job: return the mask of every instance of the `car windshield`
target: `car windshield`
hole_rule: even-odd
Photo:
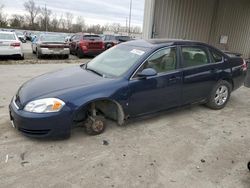
[[[0,40],[16,40],[14,34],[4,33],[0,33]]]
[[[65,42],[65,37],[64,36],[56,35],[44,35],[40,37],[40,40],[44,42]]]
[[[101,75],[104,77],[119,77],[126,73],[141,57],[146,51],[146,48],[144,49],[138,47],[125,45],[119,45],[108,50],[95,58],[87,64],[86,69],[92,70],[92,71]]]

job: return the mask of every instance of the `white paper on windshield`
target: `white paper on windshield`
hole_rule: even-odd
[[[134,49],[130,51],[131,53],[141,56],[145,53],[144,51],[136,49]]]

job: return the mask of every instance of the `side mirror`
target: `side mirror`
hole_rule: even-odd
[[[141,78],[145,78],[153,76],[156,76],[157,75],[157,71],[155,69],[151,68],[147,68],[145,69],[141,72],[136,75]]]

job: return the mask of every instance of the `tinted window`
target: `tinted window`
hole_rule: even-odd
[[[97,35],[84,35],[83,38],[83,40],[101,40],[101,37]]]
[[[44,35],[40,37],[40,40],[46,42],[64,42],[65,41],[65,37],[64,36],[56,35]]]
[[[213,62],[217,62],[216,63],[224,61],[223,60],[223,59],[222,55],[221,55],[217,52],[213,50],[210,50],[212,56]]]
[[[72,40],[76,41],[80,40],[81,36],[80,35],[76,35],[74,39]]]
[[[129,41],[131,39],[127,36],[116,36],[115,39],[119,41]]]
[[[145,64],[144,63],[143,69],[148,68],[152,68],[156,70],[158,74],[159,73],[171,71],[176,69],[176,64],[177,60],[176,55],[176,48],[166,48],[168,49],[164,49],[157,52],[151,57],[148,60]]]
[[[14,34],[4,33],[0,33],[0,40],[16,40],[15,35]]]
[[[189,67],[203,65],[208,63],[208,57],[206,51],[204,49],[197,47],[182,47],[182,54],[184,61],[184,67]]]

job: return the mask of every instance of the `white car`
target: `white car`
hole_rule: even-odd
[[[12,32],[0,31],[0,56],[8,56],[17,57],[19,59],[24,59],[24,54],[22,49],[22,45],[20,41],[14,32]]]

